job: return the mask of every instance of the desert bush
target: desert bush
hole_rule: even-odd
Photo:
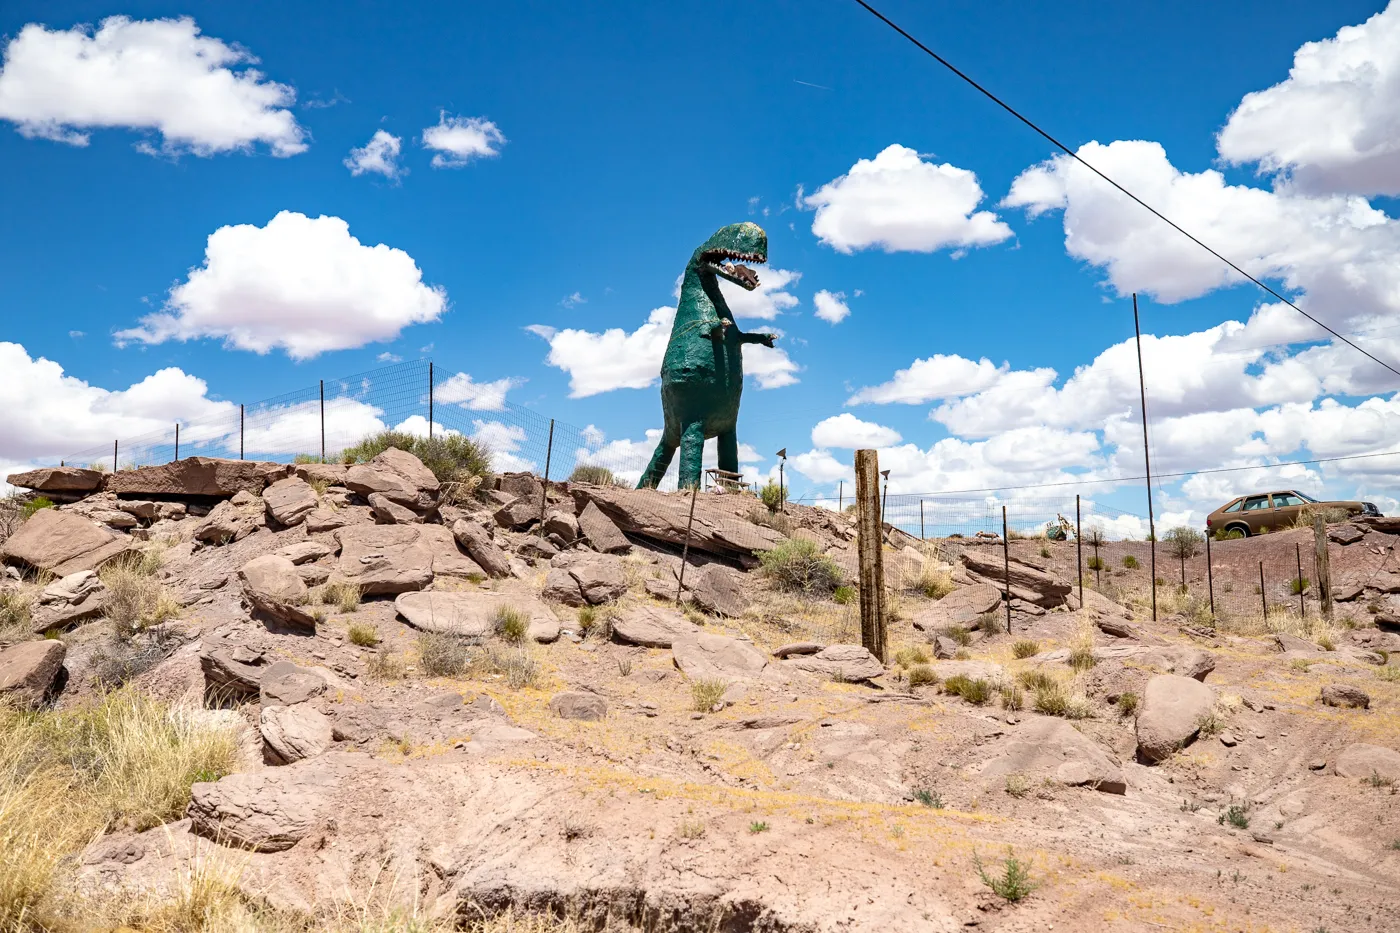
[[[380,639],[377,629],[370,623],[356,621],[349,624],[347,631],[349,641],[354,645],[361,647],[374,647],[379,643]]]
[[[939,634],[949,639],[961,647],[966,647],[970,646],[972,642],[971,633],[966,629],[961,626],[955,625],[951,625],[939,630]]]
[[[1237,529],[1231,529],[1227,530],[1223,528],[1217,530],[1214,534],[1214,540],[1221,541],[1243,539],[1245,536],[1243,532]]]
[[[1125,555],[1122,559],[1122,566],[1128,569],[1136,569],[1141,565],[1134,555]]]
[[[1305,577],[1295,577],[1290,580],[1289,585],[1289,590],[1292,595],[1298,595],[1306,592],[1312,582]]]
[[[944,693],[956,695],[968,702],[978,705],[985,705],[991,698],[991,686],[986,680],[979,678],[975,679],[962,675],[955,675],[943,681],[942,688]]]
[[[182,816],[193,782],[215,780],[233,770],[238,759],[239,737],[229,725],[214,725],[199,712],[167,705],[125,688],[108,694],[93,704],[33,714],[0,704],[0,930],[54,930],[57,888],[65,863],[107,828],[141,831]]]
[[[976,626],[979,630],[988,635],[998,634],[1006,628],[1004,614],[1000,611],[995,610],[980,614]]]
[[[782,507],[783,491],[779,484],[770,480],[759,491],[758,495],[763,504],[771,512],[776,512]]]
[[[476,654],[471,663],[471,674],[478,679],[486,675],[500,675],[505,678],[507,686],[515,690],[539,686],[540,676],[539,664],[526,644],[516,647],[500,648],[496,646],[488,646]]]
[[[717,679],[701,679],[694,681],[691,685],[693,708],[699,712],[709,712],[719,703],[728,686],[727,682]]]
[[[1325,507],[1318,505],[1311,505],[1301,508],[1295,519],[1291,528],[1312,529],[1315,517],[1320,514],[1323,518],[1324,523],[1337,523],[1346,521],[1352,516],[1345,509],[1337,507]]]
[[[1012,646],[1013,656],[1018,659],[1024,659],[1032,657],[1038,653],[1039,649],[1038,643],[1033,640],[1023,639],[1015,642]]]
[[[1240,803],[1231,803],[1219,816],[1217,822],[1222,825],[1228,823],[1232,826],[1239,829],[1247,829],[1250,823],[1248,802]]]
[[[523,643],[527,635],[529,627],[529,619],[524,613],[514,607],[502,606],[495,611],[493,622],[493,628],[496,634],[504,640],[514,644]]]
[[[432,439],[398,431],[384,431],[369,436],[342,451],[340,458],[345,463],[367,462],[390,447],[407,451],[418,457],[440,482],[465,482],[471,477],[483,477],[491,472],[491,450],[485,445],[462,434],[436,435]]]
[[[1106,565],[1102,558],[1097,556],[1090,556],[1086,561],[1086,568],[1092,571],[1101,571],[1105,569]]]
[[[996,894],[1009,902],[1019,902],[1033,892],[1037,886],[1030,878],[1030,863],[1023,863],[1015,857],[1013,851],[1009,848],[1000,876],[988,873],[979,855],[974,854],[974,863],[981,882]]]
[[[99,571],[99,576],[108,591],[102,614],[111,626],[114,636],[125,638],[154,625],[177,617],[182,609],[156,577],[163,558],[161,548],[148,548],[138,553],[130,553],[110,562]]]
[[[853,586],[845,585],[841,585],[836,587],[832,595],[833,600],[840,605],[846,605],[856,601],[858,595],[857,591]]]
[[[9,633],[20,634],[29,634],[32,629],[32,610],[37,597],[37,587],[30,585],[25,585],[16,588],[0,590],[0,635]]]
[[[348,581],[340,580],[331,580],[312,590],[313,601],[326,605],[333,605],[343,613],[349,613],[358,610],[362,597],[362,588],[358,585]]]
[[[113,690],[140,676],[160,663],[185,642],[176,633],[167,627],[156,627],[124,639],[113,636],[97,646],[89,660],[88,667],[93,684],[100,690]]]
[[[770,550],[758,552],[758,556],[763,573],[781,589],[811,595],[822,595],[831,594],[841,582],[841,572],[831,558],[824,554],[816,542],[801,538],[793,538],[780,543]]]
[[[1041,689],[1054,687],[1058,683],[1054,677],[1045,671],[1037,669],[1020,671],[1016,676],[1017,683],[1029,690],[1036,691]]]
[[[938,679],[932,668],[926,663],[917,663],[910,668],[908,674],[908,684],[912,687],[936,684]]]
[[[47,497],[40,495],[24,501],[20,508],[21,521],[26,520],[34,515],[38,511],[55,507],[55,503]]]
[[[1086,639],[1078,639],[1071,647],[1067,662],[1071,668],[1077,671],[1085,671],[1095,666],[1096,660],[1093,654],[1092,640]]]
[[[1005,790],[1008,795],[1018,799],[1025,797],[1031,789],[1030,779],[1023,772],[1013,772],[1005,776]]]
[[[953,591],[955,588],[950,569],[933,565],[931,561],[926,561],[920,568],[918,573],[911,580],[908,588],[930,599],[939,600]]]
[[[467,640],[459,635],[441,632],[423,632],[418,635],[417,644],[419,659],[418,670],[429,676],[444,676],[453,677],[460,676],[466,671],[470,658],[470,646]]]
[[[1120,715],[1125,717],[1134,715],[1138,709],[1139,703],[1139,696],[1133,692],[1126,692],[1119,695],[1116,704],[1117,711]]]
[[[402,679],[407,675],[406,664],[402,658],[387,648],[382,648],[371,655],[366,664],[367,673],[372,679],[380,681],[390,681]]]
[[[1024,694],[1020,687],[1012,683],[1004,683],[999,686],[998,690],[1003,708],[1009,710],[1021,710],[1024,705]]]
[[[926,664],[930,659],[924,648],[919,646],[907,646],[895,651],[894,662],[901,667],[909,668],[916,664]]]
[[[1204,535],[1200,532],[1187,526],[1176,526],[1167,531],[1161,540],[1166,546],[1167,554],[1176,560],[1189,559],[1199,553],[1204,543]]]
[[[625,487],[631,485],[618,479],[608,467],[592,464],[579,464],[572,472],[569,477],[569,483],[584,483],[597,485]]]

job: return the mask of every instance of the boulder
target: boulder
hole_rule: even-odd
[[[326,682],[322,676],[310,670],[298,666],[291,661],[281,660],[261,669],[259,680],[260,703],[264,708],[274,706],[292,706],[306,701],[323,693],[326,688]]]
[[[846,682],[859,683],[883,675],[885,666],[861,645],[836,644],[827,647],[812,655],[801,655],[784,660],[784,666]]]
[[[1203,682],[1207,675],[1215,669],[1216,660],[1214,655],[1204,650],[1188,646],[1159,646],[1149,648],[1136,656],[1137,663],[1170,673],[1192,678]],[[1094,654],[1098,657],[1098,648]]]
[[[375,493],[421,514],[427,514],[437,507],[440,485],[430,470],[413,454],[396,448],[387,448],[368,463],[351,466],[346,473],[343,485],[366,498]]]
[[[798,642],[784,645],[773,651],[773,657],[781,659],[795,656],[816,654],[825,648],[825,644],[814,642]]]
[[[33,611],[33,629],[40,634],[55,629],[61,629],[101,613],[108,595],[107,589],[93,570],[84,570],[64,577],[48,586],[40,593]]]
[[[1327,536],[1329,540],[1345,546],[1361,540],[1366,534],[1365,530],[1350,523],[1331,524],[1327,528]]]
[[[1159,674],[1147,681],[1136,723],[1137,753],[1140,759],[1148,764],[1162,761],[1192,741],[1198,733],[1201,721],[1214,708],[1215,696],[1211,688],[1192,678],[1175,674]]]
[[[203,519],[193,529],[192,535],[195,540],[214,545],[224,545],[247,537],[259,529],[266,527],[266,509],[235,505],[231,500],[220,503]]]
[[[1106,750],[1062,719],[1031,715],[1018,729],[1001,740],[992,750],[996,756],[983,764],[978,770],[982,783],[988,786],[1004,784],[1006,777],[1013,774],[1046,779],[1069,786],[1085,785],[1102,792],[1121,795],[1126,793],[1126,783],[1120,766]]]
[[[1009,564],[1011,596],[1047,608],[1054,608],[1064,604],[1072,589],[1071,584],[1025,563],[1012,559]],[[994,584],[1004,579],[1006,573],[1002,556],[989,549],[968,548],[962,555],[963,564],[975,578],[982,578],[981,582]]]
[[[945,596],[931,607],[921,610],[914,615],[912,623],[916,629],[931,632],[950,626],[969,628],[975,625],[983,614],[1001,609],[1002,603],[1002,593],[997,587],[989,584],[977,584],[958,588]]]
[[[671,648],[675,665],[691,680],[719,680],[733,682],[753,679],[761,675],[768,664],[767,657],[749,642],[728,636],[702,632],[674,638]]]
[[[483,571],[493,577],[502,578],[510,575],[509,556],[492,542],[487,531],[475,522],[468,519],[460,519],[451,526],[452,534],[459,546],[480,566]]]
[[[268,517],[282,526],[290,527],[303,522],[308,514],[317,507],[318,501],[315,491],[307,482],[298,477],[293,476],[273,482],[263,491],[262,496]]]
[[[308,513],[304,521],[308,533],[321,533],[335,530],[354,523],[349,513],[344,510],[336,510],[324,508],[317,508]]]
[[[616,557],[582,551],[572,551],[561,555],[553,561],[546,578],[543,594],[544,598],[558,601],[570,606],[598,605],[618,598],[626,592],[627,586],[620,560]]]
[[[370,494],[367,500],[370,506],[376,522],[380,524],[407,524],[422,523],[424,516],[405,505],[395,502],[382,493],[376,492]]]
[[[1344,684],[1329,684],[1321,688],[1320,695],[1321,702],[1329,706],[1345,708],[1358,708],[1365,709],[1369,708],[1370,700],[1369,694],[1357,687]]]
[[[606,717],[608,707],[604,698],[593,693],[578,691],[571,691],[555,695],[550,702],[550,709],[561,718],[588,721],[599,721]]]
[[[1283,652],[1294,651],[1301,651],[1315,653],[1322,650],[1317,644],[1287,633],[1275,633],[1274,639],[1279,651]]]
[[[1400,516],[1358,516],[1353,518],[1354,523],[1388,534],[1400,534]]]
[[[321,482],[329,486],[343,486],[350,465],[339,463],[307,463],[293,465],[294,475],[309,483]]]
[[[316,619],[303,608],[308,596],[308,587],[290,560],[274,554],[268,554],[253,559],[243,566],[238,573],[245,597],[252,609],[289,625],[315,630]]]
[[[21,708],[36,709],[44,705],[56,690],[61,688],[61,673],[67,649],[62,642],[54,639],[18,643],[0,651],[0,698],[17,703]]]
[[[134,518],[146,521],[154,521],[158,516],[158,504],[152,501],[144,500],[129,500],[115,499],[112,504],[117,510],[125,512]],[[186,508],[183,503],[173,503],[169,505],[181,505],[181,518]]]
[[[502,527],[514,530],[524,530],[537,521],[540,515],[540,501],[520,497],[497,509],[493,516],[494,520]]]
[[[959,644],[950,638],[943,635],[937,635],[932,640],[934,648],[934,656],[938,659],[954,659],[960,648]]]
[[[675,639],[696,634],[700,630],[676,610],[653,606],[642,605],[629,608],[612,622],[613,640],[623,643],[651,648],[671,648]]]
[[[200,457],[190,457],[166,464],[116,472],[107,475],[105,485],[107,491],[118,495],[137,496],[170,496],[230,497],[240,491],[259,494],[270,484],[290,474],[291,469],[287,464]]]
[[[1334,772],[1341,777],[1364,780],[1374,777],[1400,784],[1400,752],[1384,747],[1361,743],[1348,745],[1337,757],[1334,764]]]
[[[263,707],[260,716],[260,730],[263,740],[263,754],[266,764],[287,765],[319,755],[333,744],[332,722],[326,715],[307,705]]]
[[[322,756],[284,768],[232,774],[216,782],[194,783],[187,811],[193,832],[227,845],[265,853],[286,850],[311,833],[322,820],[333,817],[336,793],[347,780],[373,762],[367,754],[347,753]]]
[[[0,545],[0,559],[26,564],[36,569],[49,572],[62,577],[84,570],[95,570],[127,549],[129,539],[74,513],[48,508],[37,511]]]
[[[102,488],[106,473],[98,470],[73,467],[47,467],[9,475],[6,480],[12,486],[30,489],[42,493],[57,493],[84,494],[97,491]]]
[[[543,501],[544,491],[543,486],[537,477],[528,472],[508,472],[500,475],[497,485],[497,490],[505,496],[535,503],[536,507]]]
[[[205,681],[205,696],[207,701],[217,705],[256,698],[260,695],[261,677],[269,665],[261,652],[241,646],[207,646],[200,653],[200,663]]]
[[[573,514],[557,510],[551,510],[546,516],[543,528],[544,534],[556,536],[566,545],[573,543],[579,537],[580,529],[577,519]]]
[[[750,601],[740,584],[741,576],[736,572],[719,564],[709,564],[687,575],[687,587],[696,606],[706,612],[723,617],[738,617],[749,607]]]
[[[570,489],[581,514],[591,502],[624,533],[680,546],[684,544],[690,527],[690,549],[732,559],[751,559],[755,552],[771,549],[785,537],[771,528],[738,518],[725,505],[706,501],[718,497],[700,496],[696,499],[693,526],[689,519],[692,496],[666,493],[653,489],[625,489],[617,487],[587,485]]]
[[[493,633],[497,615],[502,608],[514,608],[525,615],[533,631],[547,636],[552,628],[557,639],[558,620],[546,605],[533,596],[483,591],[467,591],[445,592],[404,592],[395,599],[395,608],[408,624],[420,630],[449,633],[471,638],[485,637]]]
[[[433,577],[434,553],[429,544],[420,538],[421,526],[377,525],[355,525],[337,530],[334,534],[342,547],[337,568],[341,577],[359,586],[364,595],[391,594],[420,590],[431,582]]]
[[[299,565],[318,560],[334,553],[335,548],[323,541],[309,539],[286,546],[274,552],[278,556],[285,558],[294,564]]]
[[[613,521],[606,516],[594,503],[588,502],[578,514],[577,521],[581,535],[586,538],[591,547],[595,550],[606,553],[625,553],[630,550],[631,544]]]
[[[460,550],[452,532],[447,527],[436,524],[425,524],[418,528],[419,541],[428,549],[432,559],[432,571],[435,576],[444,576],[466,578],[485,578],[486,575],[482,567]]]

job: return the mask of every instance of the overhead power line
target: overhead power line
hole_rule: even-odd
[[[1400,371],[1335,330],[1186,230],[1084,159],[1037,124],[895,23],[865,0],[854,0],[863,8],[1050,143],[1187,238],[1267,293],[1290,307],[1336,338],[1399,377]]]

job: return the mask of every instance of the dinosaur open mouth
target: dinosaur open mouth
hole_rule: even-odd
[[[718,276],[722,277],[747,290],[751,291],[758,287],[759,279],[756,271],[741,263],[745,262],[766,263],[766,257],[756,253],[745,253],[729,250],[715,250],[704,254],[703,268]]]

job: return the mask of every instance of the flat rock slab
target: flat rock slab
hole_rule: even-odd
[[[759,677],[768,665],[768,658],[750,643],[728,636],[701,632],[676,638],[671,647],[675,665],[692,681],[701,680],[744,681]]]
[[[525,614],[533,631],[538,624],[543,635],[553,631],[555,639],[558,635],[558,621],[548,607],[536,597],[482,591],[442,592],[405,592],[395,599],[395,610],[412,626],[420,630],[455,634],[465,637],[486,637],[494,631],[497,614],[502,608],[513,608]]]
[[[38,510],[0,546],[0,559],[12,562],[20,562],[62,577],[85,570],[96,570],[128,548],[129,538],[75,513],[47,508]]]
[[[300,477],[292,476],[274,482],[265,489],[262,494],[268,516],[280,525],[291,527],[303,522],[308,514],[318,506],[318,499],[314,489]]]
[[[581,512],[586,512],[588,503],[594,504],[624,533],[682,546],[686,540],[691,496],[648,489],[630,490],[612,487],[586,485],[570,489]],[[749,558],[757,551],[770,549],[785,538],[771,528],[737,518],[720,507],[706,502],[707,496],[697,498],[689,545],[692,550],[733,558]]]
[[[939,680],[946,680],[951,677],[964,676],[974,680],[979,679],[994,682],[1003,677],[1003,668],[999,664],[992,662],[965,660],[935,660],[931,666]]]
[[[773,657],[783,659],[793,656],[813,655],[823,650],[827,645],[814,642],[798,642],[783,645],[773,651]]]
[[[165,464],[107,474],[105,487],[108,492],[127,496],[179,495],[209,497],[229,497],[240,491],[259,494],[271,483],[288,476],[292,469],[287,464],[200,457],[191,457]]]
[[[263,707],[260,716],[260,730],[263,740],[264,760],[269,764],[286,765],[317,756],[332,746],[333,740],[331,719],[309,705]]]
[[[858,645],[836,644],[827,647],[814,654],[792,657],[783,662],[786,667],[852,683],[859,683],[883,675],[885,671],[884,666],[865,647]]]
[[[458,544],[483,571],[493,577],[502,578],[510,575],[509,556],[493,542],[487,530],[475,522],[468,519],[458,519],[451,527],[452,534]]]
[[[25,642],[0,650],[0,696],[18,703],[21,707],[34,709],[43,705],[55,687],[66,653],[66,646],[58,640],[47,640]]]
[[[989,584],[977,584],[958,588],[945,596],[931,607],[920,611],[913,618],[914,628],[924,631],[933,631],[950,626],[969,628],[976,624],[982,615],[1000,609],[1002,602],[1002,593],[998,588]]]
[[[73,467],[49,467],[9,475],[6,480],[10,485],[30,489],[37,492],[88,493],[102,489],[106,475],[104,471]]]
[[[250,560],[238,572],[244,595],[253,609],[287,624],[314,631],[316,624],[315,618],[303,608],[308,596],[308,588],[294,564],[289,560],[274,554],[267,554]]]
[[[193,784],[187,813],[193,831],[227,845],[262,852],[275,852],[291,848],[324,820],[333,815],[333,804],[336,791],[359,770],[371,768],[373,761],[367,754],[347,753],[320,757],[284,768],[234,774],[212,783]]]
[[[732,618],[740,616],[750,606],[750,600],[744,591],[742,574],[715,562],[700,568],[692,577],[688,573],[686,581],[694,604],[704,611],[718,616]]]
[[[337,568],[341,577],[359,586],[364,595],[395,594],[422,589],[432,581],[434,564],[434,548],[419,535],[423,526],[403,525],[356,525],[340,529],[335,534],[342,548]]]
[[[1154,763],[1166,759],[1192,741],[1198,733],[1201,721],[1213,708],[1216,696],[1211,688],[1192,678],[1175,674],[1159,674],[1148,680],[1136,724],[1138,757],[1145,762]]]
[[[84,570],[64,577],[48,586],[41,592],[33,612],[33,630],[37,633],[64,628],[101,613],[106,604],[108,591],[94,570]]]
[[[589,501],[578,514],[577,520],[580,533],[596,551],[608,553],[625,553],[631,549],[631,544],[613,521],[609,518],[593,503]]]
[[[299,565],[320,559],[334,553],[335,548],[330,545],[318,540],[306,540],[281,548],[273,553],[288,560],[294,564]]]
[[[612,624],[613,639],[618,642],[652,648],[671,648],[675,639],[699,634],[700,630],[676,610],[652,606],[637,606],[624,611]]]
[[[1012,595],[1046,608],[1053,608],[1065,603],[1072,589],[1070,583],[1020,561],[1010,560],[1009,571]],[[1006,576],[1006,570],[1002,556],[988,549],[966,549],[961,558],[967,569],[976,576],[1000,581]]]
[[[627,591],[627,584],[620,559],[611,555],[596,554],[585,551],[570,551],[555,558],[546,577],[543,593],[544,598],[558,601],[570,606],[597,605],[617,599]]]
[[[266,527],[266,510],[248,505],[237,505],[232,500],[219,503],[212,511],[195,526],[192,535],[195,540],[214,545],[223,545],[246,538],[257,530]]]
[[[985,786],[1000,784],[1011,774],[1022,774],[1028,777],[1047,778],[1057,783],[1072,786],[1086,785],[1105,793],[1126,794],[1126,784],[1121,767],[1105,749],[1062,719],[1031,715],[1019,728],[1002,739],[992,750],[996,756],[982,765],[978,772]]]
[[[562,718],[589,721],[599,721],[606,717],[608,707],[604,698],[589,692],[578,691],[557,694],[551,700],[549,706],[554,713]]]
[[[445,526],[436,524],[425,524],[417,528],[419,540],[429,551],[432,561],[431,567],[434,576],[446,576],[462,578],[477,578],[484,579],[487,575],[481,566],[459,548],[451,530]]]
[[[1334,772],[1341,777],[1361,780],[1370,779],[1373,775],[1381,779],[1400,783],[1400,752],[1384,747],[1362,743],[1358,743],[1346,747],[1337,757],[1334,764]]]
[[[315,672],[298,666],[291,661],[280,660],[262,669],[259,679],[260,702],[263,707],[297,705],[322,694],[326,688],[326,680]]]

